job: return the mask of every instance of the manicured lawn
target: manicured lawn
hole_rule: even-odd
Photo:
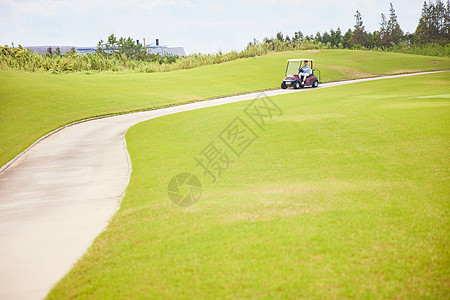
[[[48,299],[79,299],[140,298],[161,299],[188,298],[343,299],[409,299],[413,298],[444,299],[450,294],[449,218],[450,73],[446,72],[301,92],[272,98],[283,113],[265,119],[264,130],[255,125],[244,112],[250,101],[167,116],[136,125],[126,134],[133,167],[131,180],[121,206],[108,227],[96,240],[88,252],[49,294]],[[191,172],[201,180],[203,188],[200,200],[193,206],[181,208],[168,201],[167,188],[170,178],[181,172]],[[225,146],[219,136],[237,116],[259,136],[238,157]],[[194,161],[211,142],[230,156],[231,162],[214,183]]]
[[[159,107],[172,104],[199,100],[226,95],[265,89],[278,88],[284,75],[286,58],[310,57],[318,60],[316,65],[322,72],[322,79],[327,82],[343,79],[425,70],[450,69],[450,58],[445,58],[398,54],[343,50],[324,50],[322,51],[304,51],[279,53],[256,58],[244,59],[218,65],[201,67],[196,69],[161,73],[145,74],[127,73],[113,74],[109,73],[85,74],[38,74],[0,71],[0,165],[3,165],[43,135],[63,125],[93,116]]]

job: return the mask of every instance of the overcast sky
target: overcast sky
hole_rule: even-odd
[[[82,0],[0,0],[0,45],[20,44],[26,46],[54,45],[63,46],[95,46],[100,39],[105,40],[112,32],[117,36],[130,37],[141,40],[145,37],[147,43],[154,42],[155,38],[159,38],[161,43],[170,46],[183,46],[188,54],[196,52],[213,53],[220,51],[241,50],[255,38],[260,41],[265,37],[275,36],[279,30],[291,37],[295,31],[301,30],[305,34],[314,34],[318,31],[322,33],[338,26],[344,31],[353,27],[355,22],[354,15],[357,9],[361,12],[366,30],[370,31],[379,30],[380,13],[389,14],[389,2],[393,3],[401,28],[405,31],[414,32],[420,16],[423,0],[286,0],[230,0],[226,1],[208,0]]]

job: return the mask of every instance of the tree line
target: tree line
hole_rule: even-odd
[[[366,31],[363,21],[361,13],[357,10],[355,14],[355,24],[353,29],[348,29],[344,34],[339,27],[336,30],[332,28],[329,33],[326,30],[322,35],[319,31],[314,35],[305,35],[300,31],[295,32],[292,37],[284,36],[282,32],[277,32],[276,37],[268,38],[266,36],[260,44],[256,39],[248,45],[266,44],[270,45],[274,51],[278,48],[303,48],[309,44],[320,48],[361,49],[359,48],[373,49],[378,48],[383,50],[400,45],[423,45],[432,43],[443,46],[449,45],[450,39],[450,1],[447,0],[446,6],[441,0],[437,0],[428,2],[424,0],[421,16],[417,27],[414,33],[404,33],[399,24],[395,10],[391,2],[388,17],[381,12],[380,29],[373,32]]]
[[[122,71],[145,72],[163,72],[182,69],[188,69],[206,65],[216,64],[243,58],[259,56],[274,52],[293,50],[345,48],[354,49],[367,49],[377,51],[389,51],[425,55],[450,56],[450,38],[449,34],[450,16],[450,0],[444,5],[441,0],[424,2],[418,25],[414,33],[404,33],[399,25],[394,8],[391,3],[388,16],[381,14],[380,30],[372,32],[366,32],[361,13],[356,11],[354,28],[343,33],[339,27],[323,33],[318,32],[315,36],[304,35],[299,30],[291,37],[278,32],[275,38],[264,38],[262,43],[255,39],[251,42],[241,51],[231,51],[227,53],[205,54],[193,54],[186,57],[173,57],[147,53],[141,44],[135,43],[133,38],[118,38],[111,34],[106,41],[99,41],[96,53],[81,55],[74,50],[62,54],[58,47],[54,52],[50,48],[45,55],[34,53],[22,47],[6,46],[0,48],[0,70],[20,70],[32,72],[44,71],[59,72]]]

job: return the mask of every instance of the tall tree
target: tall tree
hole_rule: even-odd
[[[302,32],[299,29],[299,31],[294,33],[294,36],[293,41],[298,44],[300,44],[303,40],[304,36]]]
[[[352,34],[352,30],[350,29],[349,28],[342,38],[342,43],[344,48],[350,48],[350,41]]]
[[[396,16],[394,7],[393,7],[392,3],[390,3],[390,7],[389,14],[390,17],[388,22],[387,23],[387,34],[391,40],[388,42],[398,44],[400,40],[401,40],[403,36],[403,32],[401,29]]]
[[[378,31],[374,31],[373,33],[369,32],[368,33],[368,38],[367,47],[372,48],[374,48],[376,44],[376,40],[378,35]]]
[[[441,0],[436,0],[436,2],[430,1],[429,5],[425,0],[423,6],[421,16],[419,20],[419,23],[414,34],[414,41],[419,44],[423,44],[427,43],[432,42],[438,43],[444,45],[450,42],[450,38],[449,34],[450,28],[450,3],[448,0],[446,5],[444,5]]]
[[[314,41],[319,42],[323,42],[322,36],[321,35],[319,31],[318,31],[315,36],[314,39]]]
[[[284,41],[284,37],[282,33],[283,32],[277,32],[276,37],[278,38],[276,39],[282,42]]]
[[[331,36],[327,33],[329,32],[325,31],[322,36],[322,40],[324,44],[328,44],[326,43],[331,42]]]
[[[108,40],[106,46],[108,50],[114,50],[116,48],[118,41],[114,34],[111,34],[108,38]]]
[[[357,46],[355,45],[367,46],[368,42],[368,36],[366,30],[365,32],[365,27],[363,23],[361,13],[357,10],[355,15],[354,16],[356,20],[350,41],[350,46]]]
[[[435,12],[433,15],[434,22],[433,22],[437,28],[436,33],[435,40],[439,43],[444,44],[448,43],[449,39],[449,34],[448,36],[449,31],[450,5],[449,1],[447,1],[447,7],[441,0],[437,0],[435,4]]]
[[[334,46],[338,46],[340,42],[341,44],[342,33],[340,27],[338,27],[336,31],[332,29],[330,31],[330,37],[331,45]]]
[[[388,39],[387,28],[387,21],[385,16],[382,12],[381,15],[380,29],[378,33],[376,42],[376,46],[384,48],[384,47],[388,47],[390,43],[389,43]]]
[[[419,20],[419,23],[414,34],[414,38],[416,43],[420,44],[424,44],[430,42],[430,36],[429,27],[431,22],[430,19],[430,9],[426,1],[424,1],[422,9],[421,16]]]
[[[444,36],[447,41],[450,41],[450,0],[447,0],[447,4],[445,9],[444,24],[444,28],[443,32]]]

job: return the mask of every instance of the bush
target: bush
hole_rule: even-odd
[[[450,44],[442,45],[436,43],[420,44],[422,45],[416,44],[412,44],[405,41],[398,44],[399,45],[394,45],[386,49],[386,51],[420,55],[434,56],[449,57],[450,55]]]
[[[41,55],[30,51],[20,46],[16,48],[5,46],[0,48],[0,70],[18,70],[32,72],[61,72],[65,73],[74,72],[107,71],[118,72],[128,71],[135,72],[165,72],[182,69],[189,69],[207,65],[217,64],[243,58],[259,56],[272,52],[278,52],[296,50],[331,49],[337,47],[329,42],[327,44],[308,38],[295,42],[290,40],[284,41],[277,39],[266,39],[261,43],[257,42],[251,43],[241,52],[231,51],[227,53],[207,54],[193,54],[186,57],[168,56],[162,57],[158,55],[151,54],[145,59],[132,59],[126,53],[106,56],[98,53],[79,55],[73,51],[62,55]],[[433,44],[415,45],[405,41],[384,49],[376,47],[369,49],[356,44],[352,49],[363,50],[397,52],[409,54],[440,56],[450,56],[450,44],[445,45]],[[344,48],[341,42],[338,47],[340,49]]]

